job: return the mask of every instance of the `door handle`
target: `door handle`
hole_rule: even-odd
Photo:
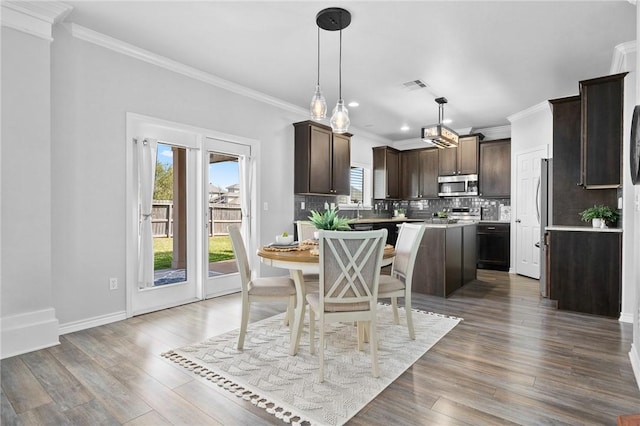
[[[516,222],[517,223],[521,223],[521,220],[520,219],[516,219],[515,223]]]

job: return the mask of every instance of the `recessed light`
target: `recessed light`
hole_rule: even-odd
[[[452,123],[453,120],[451,119],[443,119],[442,122],[444,124],[448,124]]]
[[[360,104],[356,101],[351,101],[353,102],[349,102],[348,105],[350,107],[358,107],[359,105]]]
[[[406,131],[410,130],[410,127],[408,125],[404,125],[399,129],[402,131]]]

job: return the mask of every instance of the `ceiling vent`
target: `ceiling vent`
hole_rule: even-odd
[[[428,85],[420,79],[416,79],[416,80],[409,81],[402,84],[402,86],[406,89],[410,91],[420,90],[421,89],[428,88]]]

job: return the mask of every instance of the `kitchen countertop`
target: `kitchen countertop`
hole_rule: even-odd
[[[478,222],[480,223],[491,223],[506,224],[510,224],[510,221],[499,220],[495,220],[483,219]]]
[[[425,219],[416,219],[393,217],[395,218],[366,218],[356,219],[349,223],[359,224],[370,223],[377,223],[400,222],[421,222]]]
[[[443,224],[431,223],[425,223],[425,227],[428,228],[439,228],[444,229],[461,227],[473,225],[477,225],[477,222],[460,222],[456,223]]]
[[[590,226],[548,226],[544,229],[547,231],[569,231],[592,232],[608,232],[621,233],[624,231],[620,228],[594,228]]]

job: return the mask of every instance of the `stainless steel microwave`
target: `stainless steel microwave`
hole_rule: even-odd
[[[478,174],[471,174],[469,175],[443,176],[439,176],[438,179],[439,190],[438,195],[443,197],[452,196],[478,196]]]

